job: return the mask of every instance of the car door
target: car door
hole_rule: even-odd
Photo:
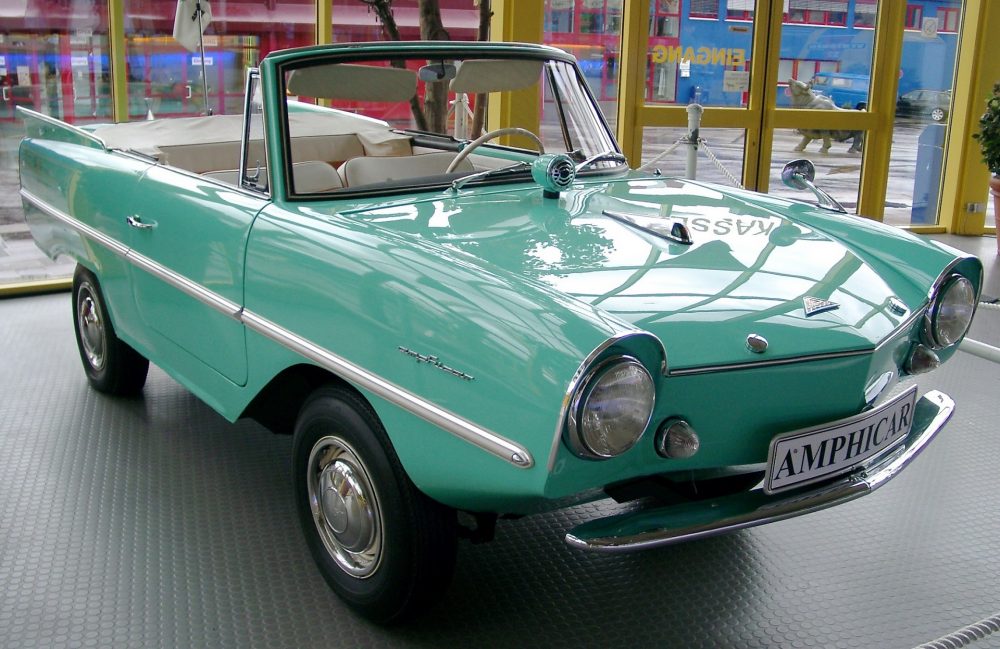
[[[156,339],[162,357],[168,360],[173,353],[190,355],[181,365],[188,367],[205,365],[239,386],[246,383],[247,367],[244,328],[238,316],[243,303],[245,247],[255,215],[269,202],[266,198],[221,182],[216,182],[168,167],[154,166],[142,178],[138,186],[145,200],[128,219],[134,266],[133,289],[138,310],[145,326],[159,335]]]

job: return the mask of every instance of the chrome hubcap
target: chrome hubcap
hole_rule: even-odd
[[[79,291],[78,306],[78,326],[82,348],[89,364],[95,370],[101,370],[105,362],[106,336],[105,328],[100,310],[89,287],[85,286]]]
[[[328,436],[317,441],[309,455],[308,492],[313,519],[324,546],[340,567],[353,576],[363,578],[371,575],[377,568],[381,558],[383,527],[376,493],[367,470],[352,447],[340,437]]]

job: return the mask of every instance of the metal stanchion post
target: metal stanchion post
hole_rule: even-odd
[[[688,147],[686,171],[686,177],[693,180],[697,178],[697,162],[698,146],[700,135],[700,125],[701,117],[704,111],[702,106],[696,103],[687,105],[688,121]]]

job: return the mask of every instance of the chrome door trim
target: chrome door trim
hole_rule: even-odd
[[[105,235],[96,229],[83,223],[50,205],[26,189],[22,188],[19,191],[21,197],[49,216],[67,225],[79,233],[101,245],[120,257],[125,258],[128,252],[128,247],[114,239]]]
[[[169,269],[155,261],[130,249],[125,257],[127,261],[187,295],[234,320],[240,321],[242,309],[240,305]]]
[[[250,329],[304,357],[436,426],[520,468],[530,468],[535,465],[532,456],[526,448],[469,421],[416,395],[401,387],[289,331],[254,312],[243,310],[242,320]]]
[[[135,266],[149,273],[213,309],[243,324],[252,330],[323,367],[457,437],[519,468],[528,469],[534,467],[534,460],[528,449],[439,406],[359,366],[255,313],[246,310],[240,305],[132,250],[123,244],[53,207],[29,191],[21,188],[20,195],[39,209],[101,245]]]

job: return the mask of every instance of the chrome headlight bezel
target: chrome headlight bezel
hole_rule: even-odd
[[[933,350],[941,350],[957,344],[967,332],[974,316],[977,304],[977,297],[975,287],[971,280],[961,274],[953,273],[937,285],[931,295],[929,304],[925,312],[923,334],[924,343]],[[957,319],[950,319],[955,305],[949,305],[948,300],[957,294],[960,300],[957,304],[958,309],[967,309],[967,314]]]
[[[572,396],[567,414],[566,443],[573,452],[581,458],[599,460],[608,459],[619,456],[635,446],[642,437],[651,420],[655,405],[655,384],[651,375],[644,365],[634,357],[625,355],[619,355],[606,358],[593,366],[579,384]],[[631,427],[626,431],[623,438],[612,445],[598,444],[593,437],[594,431],[588,431],[587,413],[594,405],[591,400],[597,390],[613,371],[627,368],[635,372],[641,383],[637,389],[645,393],[638,395],[638,399],[645,402],[649,407],[633,414]]]

